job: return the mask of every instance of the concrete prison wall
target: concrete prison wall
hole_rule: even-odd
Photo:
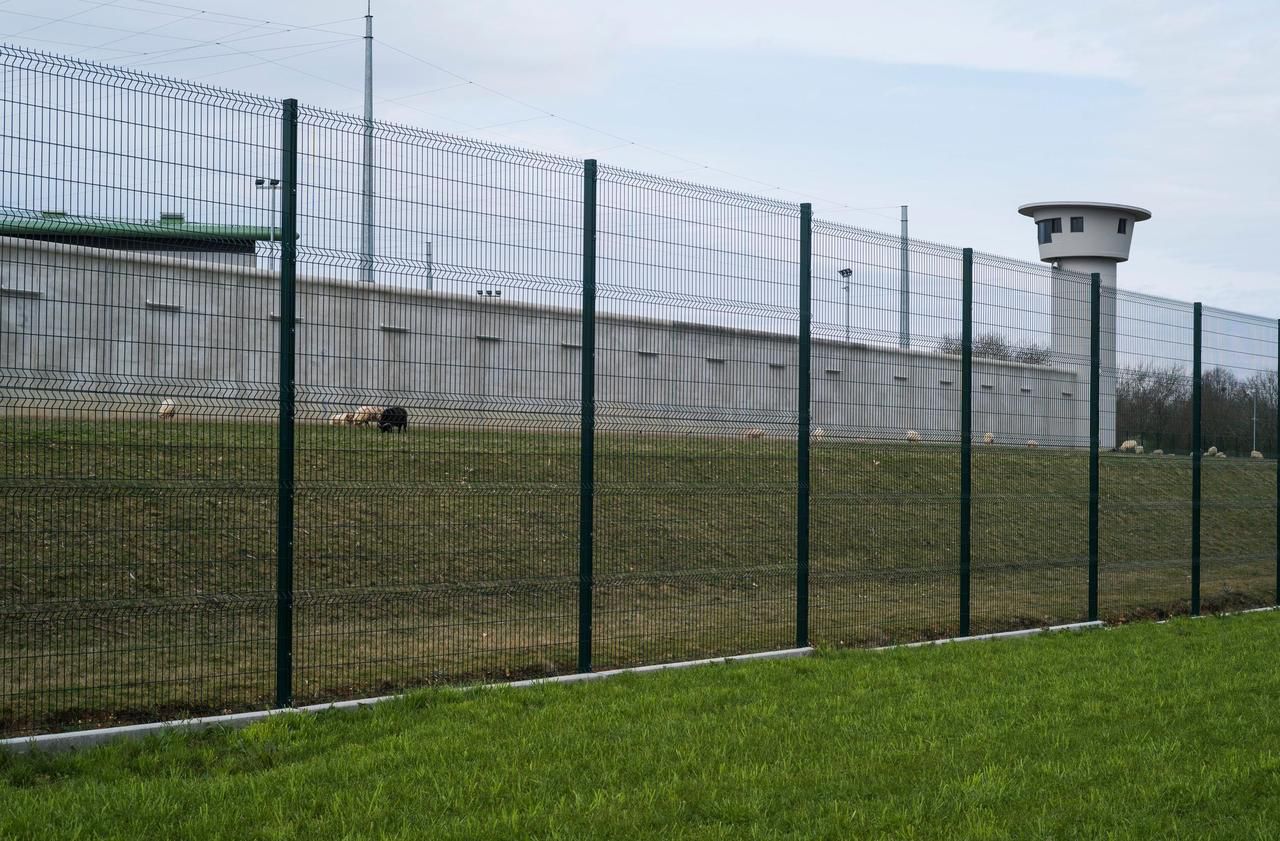
[[[0,410],[8,413],[105,412],[150,416],[165,398],[177,403],[179,415],[270,419],[277,413],[278,280],[272,271],[0,237]],[[560,298],[561,308],[495,298],[370,286],[319,277],[300,277],[298,284],[297,376],[299,418],[316,422],[363,404],[407,406],[416,423],[498,423],[534,428],[575,429],[578,423],[581,326],[571,293]],[[794,434],[798,343],[792,335],[610,314],[604,301],[597,325],[597,396],[600,429],[787,436]],[[813,350],[813,419],[826,435],[904,440],[909,429],[926,440],[955,440],[959,430],[959,357],[853,343],[818,341]],[[997,443],[1087,446],[1087,385],[1068,369],[974,359],[974,438],[992,433]]]

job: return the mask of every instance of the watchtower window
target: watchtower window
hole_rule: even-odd
[[[1127,234],[1127,218],[1120,218],[1118,221],[1117,233],[1123,235]]]
[[[1070,228],[1071,232],[1075,233],[1084,232],[1084,217],[1071,217],[1070,222]]]
[[[1062,220],[1059,216],[1058,218],[1045,219],[1037,222],[1038,234],[1038,242],[1042,244],[1052,243],[1052,234],[1062,232]]]

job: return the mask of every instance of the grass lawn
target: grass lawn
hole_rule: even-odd
[[[1262,613],[1003,641],[888,651],[824,651],[812,659],[718,666],[572,685],[465,692],[437,687],[361,712],[277,717],[246,729],[118,743],[76,754],[0,757],[0,838],[366,839],[591,838],[965,838],[1185,838],[1268,839],[1277,837],[1280,814],[1280,671],[1273,666],[1280,639],[1280,613]]]
[[[0,736],[262,707],[272,703],[275,652],[276,430],[271,424],[141,420],[74,420],[0,417]],[[578,618],[578,447],[576,435],[520,430],[497,423],[465,429],[416,426],[406,435],[307,424],[298,427],[295,549],[294,690],[298,704],[377,694],[418,686],[564,673],[576,667]],[[596,669],[790,647],[795,639],[795,456],[793,440],[678,437],[604,427],[597,440],[593,638]],[[812,640],[835,646],[863,646],[958,633],[959,454],[957,446],[829,439],[814,447],[810,553]],[[978,446],[973,454],[973,632],[1079,621],[1087,608],[1088,458],[1079,451]],[[1101,464],[1101,615],[1114,621],[1187,612],[1190,591],[1190,459],[1107,455]],[[1275,462],[1209,459],[1204,468],[1203,601],[1205,610],[1273,604],[1275,584]]]

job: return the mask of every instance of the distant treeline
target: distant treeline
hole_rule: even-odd
[[[1163,367],[1151,364],[1123,368],[1119,371],[1116,392],[1116,432],[1119,440],[1136,439],[1148,452],[1161,448],[1167,452],[1189,452],[1191,447],[1191,376],[1182,366],[1172,365]],[[1257,449],[1271,457],[1276,451],[1277,372],[1259,372],[1244,380],[1225,368],[1212,368],[1202,374],[1202,434],[1204,448],[1215,446],[1231,455],[1248,456],[1253,446],[1253,422],[1255,397],[1257,412]]]

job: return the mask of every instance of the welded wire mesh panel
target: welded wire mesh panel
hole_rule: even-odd
[[[1103,337],[1115,329],[1115,397],[1101,403],[1103,428],[1111,417],[1115,438],[1104,443],[1100,466],[1099,586],[1101,619],[1112,619],[1179,612],[1189,610],[1191,551],[1191,409],[1193,342],[1193,310],[1192,305],[1128,292],[1116,293],[1104,288],[1104,298],[1115,295],[1115,326],[1103,319]],[[1111,375],[1104,359],[1103,382]]]
[[[1205,457],[1202,466],[1201,532],[1201,608],[1203,612],[1273,605],[1276,592],[1276,486],[1277,326],[1276,321],[1204,307],[1202,315],[1202,440],[1206,451],[1215,450],[1213,457]]]
[[[0,173],[0,642],[0,735],[261,706],[270,700],[274,589],[276,334],[267,314],[275,288],[266,196],[255,190],[254,177],[277,165],[280,133],[278,103],[2,47],[4,167]]]
[[[299,701],[359,696],[425,683],[554,673],[573,666],[576,651],[582,173],[579,163],[304,108],[300,116],[297,483],[295,689]],[[373,206],[363,207],[365,140],[372,150]]]
[[[883,643],[954,633],[958,619],[960,368],[959,352],[962,262],[959,250],[820,221],[813,226],[813,414],[811,563],[812,625],[815,642],[837,644]]]
[[[1091,277],[1036,264],[977,253],[974,258],[972,415],[973,425],[971,532],[973,632],[980,633],[1068,622],[1086,618],[1088,606],[1089,392],[1091,373]],[[1104,358],[1115,349],[1101,342]]]
[[[607,168],[600,173],[598,226],[597,413],[595,532],[595,663],[602,667],[785,647],[795,638],[795,482],[798,298],[798,207]]]

